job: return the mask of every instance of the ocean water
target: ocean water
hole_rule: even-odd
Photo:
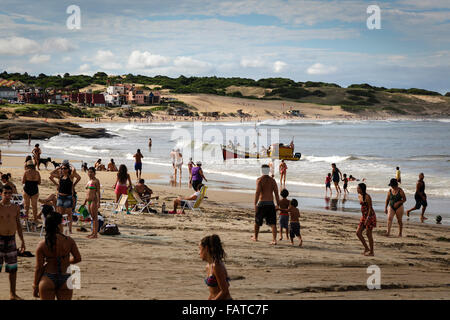
[[[201,160],[211,189],[238,189],[244,192],[254,192],[255,182],[260,172],[260,166],[269,160],[243,159],[223,161],[220,146],[230,140],[252,148],[254,144],[268,146],[272,139],[288,144],[294,138],[295,151],[302,154],[301,161],[287,161],[287,187],[291,195],[298,198],[301,208],[310,209],[333,210],[350,214],[360,214],[356,193],[357,182],[350,182],[349,187],[351,195],[337,198],[335,190],[331,199],[325,199],[325,177],[331,170],[331,163],[336,163],[341,172],[364,180],[374,201],[374,206],[378,215],[384,216],[384,203],[390,178],[395,177],[395,169],[398,165],[402,173],[402,186],[408,199],[404,209],[411,208],[414,204],[415,185],[420,172],[424,172],[429,205],[428,210],[430,223],[434,223],[434,216],[441,214],[446,225],[450,223],[450,119],[437,120],[397,121],[311,121],[269,120],[256,123],[252,122],[195,123],[191,122],[149,123],[109,123],[81,124],[86,127],[103,127],[116,136],[112,138],[89,139],[63,134],[44,141],[32,141],[41,144],[44,156],[82,160],[91,165],[100,157],[105,166],[112,157],[117,164],[124,163],[133,172],[133,155],[139,147],[144,155],[143,172],[160,173],[161,179],[149,183],[168,184],[172,173],[172,168],[169,154],[172,149],[179,148],[184,157],[185,165],[192,156],[194,161]],[[25,140],[12,144],[11,150],[32,151]],[[187,165],[183,169],[183,183],[187,183]],[[275,161],[276,179],[279,180],[278,167],[280,161]],[[419,211],[414,211],[412,220],[418,220]],[[150,151],[148,147],[149,136],[154,143]],[[2,147],[4,155],[8,154],[8,149]]]

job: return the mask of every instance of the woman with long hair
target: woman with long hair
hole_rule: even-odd
[[[97,238],[98,228],[98,210],[100,206],[100,181],[96,177],[96,171],[94,167],[90,167],[88,170],[88,174],[89,180],[86,186],[86,197],[83,205],[88,204],[88,210],[93,222],[93,226],[92,233],[86,237],[91,238]]]
[[[376,216],[372,204],[371,196],[366,193],[366,186],[364,183],[360,183],[357,188],[358,196],[359,201],[360,201],[362,216],[360,220],[356,234],[359,239],[364,246],[364,250],[363,254],[367,256],[374,256],[374,243],[372,233],[374,227],[376,227]],[[368,237],[369,247],[364,238],[362,233],[366,228],[367,239]]]
[[[219,236],[214,234],[214,235],[204,237],[199,244],[199,255],[202,260],[207,262],[206,269],[207,276],[205,279],[205,283],[209,289],[209,295],[208,300],[231,300],[232,298],[229,291],[229,283],[230,279],[228,276],[224,261],[226,257],[226,253],[225,253]]]
[[[38,204],[37,206],[39,195],[39,189],[38,187],[41,183],[41,178],[40,174],[36,169],[34,164],[32,160],[28,160],[26,164],[26,170],[24,173],[22,180],[22,184],[24,185],[23,190],[24,190],[23,194],[25,211],[25,215],[27,216],[30,208],[30,201],[31,203],[33,215],[33,218],[35,222],[39,219],[37,218],[38,214]]]
[[[387,195],[385,205],[385,213],[388,214],[387,231],[386,236],[390,236],[390,233],[394,216],[396,217],[398,222],[399,228],[399,232],[398,236],[402,238],[402,232],[403,226],[402,219],[404,212],[404,207],[403,205],[406,201],[406,197],[403,190],[398,186],[398,181],[394,178],[390,180],[389,186],[391,187]]]
[[[116,199],[116,203],[118,202],[120,197],[122,194],[127,195],[128,195],[128,190],[131,190],[132,186],[132,184],[130,176],[128,173],[127,167],[123,164],[121,164],[117,173],[117,177],[115,185],[112,187],[115,189]],[[127,213],[129,212],[128,201],[127,199],[126,204]]]
[[[79,182],[81,178],[77,172],[75,168],[68,163],[64,163],[61,168],[57,168],[50,173],[50,179],[58,188],[57,205],[57,211],[63,215],[66,214],[68,215],[69,223],[69,230],[72,234],[72,213],[74,201],[75,186]],[[56,179],[60,180],[57,182],[54,180]]]
[[[67,272],[68,267],[81,261],[81,255],[74,240],[70,237],[65,236],[62,232],[63,224],[62,214],[51,212],[46,216],[45,223],[45,239],[38,244],[36,254],[36,265],[34,282],[33,287],[33,296],[42,300],[71,300],[73,292],[67,285],[67,280],[70,278],[71,274]]]

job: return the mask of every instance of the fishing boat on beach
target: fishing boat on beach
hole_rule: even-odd
[[[243,150],[238,147],[234,146],[226,146],[222,145],[222,151],[223,159],[225,160],[241,158],[250,159],[275,159],[293,161],[298,161],[301,157],[301,153],[294,153],[293,144],[287,145],[280,143],[277,143],[270,145],[268,149],[263,148],[260,152],[247,150],[248,149]]]

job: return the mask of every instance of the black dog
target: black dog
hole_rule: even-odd
[[[50,162],[54,165],[55,169],[61,166],[61,163],[57,163],[56,161],[52,161]]]
[[[44,164],[46,169],[47,169],[48,163],[51,162],[51,158],[49,157],[45,159],[40,158],[42,159],[39,159],[38,168],[39,169],[40,169],[40,165],[43,164]]]

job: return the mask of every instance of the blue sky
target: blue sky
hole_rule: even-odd
[[[444,93],[450,90],[450,0],[407,0],[387,1],[271,0],[201,1],[197,0],[135,1],[100,0],[82,1],[39,1],[3,0],[0,12],[0,71],[57,74],[92,74],[100,70],[110,74],[126,74],[165,75],[176,77],[180,75],[243,77],[258,79],[268,77],[286,77],[299,81],[317,81],[334,82],[344,86],[365,82],[379,86],[405,88],[416,87],[434,90]],[[66,26],[67,15],[66,10],[69,5],[78,5],[81,11],[81,30],[69,30]],[[378,5],[381,10],[381,30],[368,30],[366,21],[370,14],[365,11],[369,5]]]

